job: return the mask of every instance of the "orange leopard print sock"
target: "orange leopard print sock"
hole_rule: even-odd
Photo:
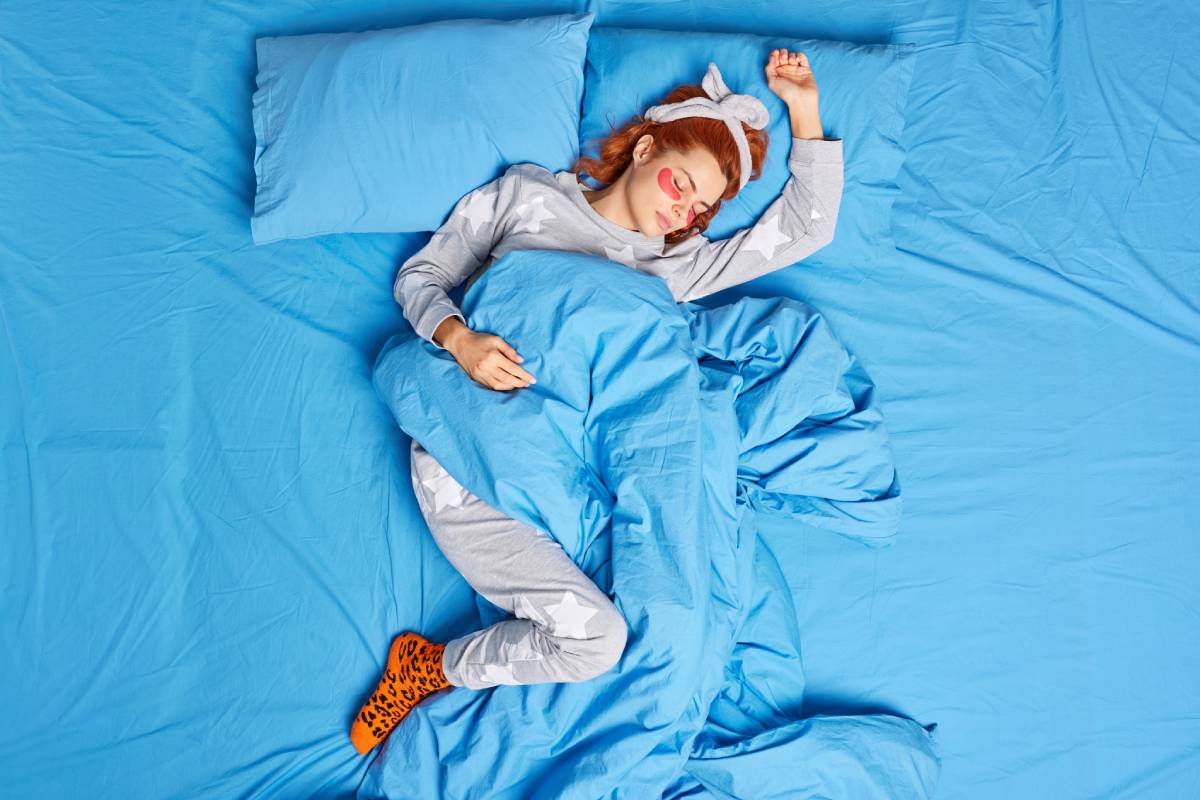
[[[417,633],[407,632],[396,637],[391,646],[383,675],[374,692],[355,717],[350,733],[352,742],[359,754],[365,754],[386,737],[416,703],[439,690],[451,686],[443,673],[441,663],[445,644],[433,644]]]

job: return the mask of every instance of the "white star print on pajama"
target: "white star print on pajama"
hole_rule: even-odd
[[[497,684],[515,685],[519,682],[514,677],[512,664],[502,665],[486,664],[480,672],[480,679]]]
[[[587,638],[586,621],[598,613],[598,609],[580,603],[575,594],[569,591],[564,591],[562,602],[546,607],[546,611],[553,617],[552,632],[557,636],[562,636],[568,638],[583,639]]]
[[[790,237],[780,231],[779,226],[779,216],[777,215],[767,220],[760,222],[751,232],[741,249],[743,253],[750,251],[758,251],[767,259],[771,259],[778,247],[791,241]]]
[[[496,197],[497,191],[485,191],[470,195],[469,199],[463,208],[461,214],[469,220],[472,226],[472,233],[476,233],[481,226],[493,220],[495,216]]]
[[[528,202],[516,207],[515,211],[526,224],[519,229],[535,234],[540,233],[542,221],[558,219],[557,217],[545,208],[546,197],[540,194],[535,196]]]
[[[604,247],[605,256],[609,259],[623,263],[627,266],[637,268],[637,266],[632,245],[627,245],[622,248]]]
[[[440,464],[435,461],[434,473],[420,481],[424,489],[433,502],[433,514],[446,507],[462,507],[468,496],[467,490],[458,483]]]

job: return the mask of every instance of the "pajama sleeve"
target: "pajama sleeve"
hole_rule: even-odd
[[[793,136],[788,163],[791,174],[779,197],[766,209],[755,224],[723,240],[712,242],[703,237],[696,237],[699,243],[694,259],[671,277],[673,292],[680,302],[696,299],[753,279],[803,259],[832,241],[843,192],[842,139],[804,139]]]
[[[449,291],[465,281],[489,256],[494,246],[504,235],[508,210],[520,177],[511,169],[503,175],[463,196],[442,225],[432,236],[428,243],[406,261],[398,272],[393,291],[406,319],[420,336],[438,347],[443,347],[433,340],[433,333],[441,322],[449,316],[456,316],[465,324],[465,317],[448,295]]]

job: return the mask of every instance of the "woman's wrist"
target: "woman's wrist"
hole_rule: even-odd
[[[451,350],[455,342],[468,327],[456,316],[451,315],[442,320],[432,334],[433,341],[447,350]]]
[[[793,137],[805,139],[821,139],[825,138],[823,127],[820,120],[817,98],[811,100],[797,101],[788,104],[790,123]]]

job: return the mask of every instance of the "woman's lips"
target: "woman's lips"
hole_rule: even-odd
[[[664,230],[669,230],[671,226],[668,219],[660,212],[656,211],[657,216],[660,224]]]

